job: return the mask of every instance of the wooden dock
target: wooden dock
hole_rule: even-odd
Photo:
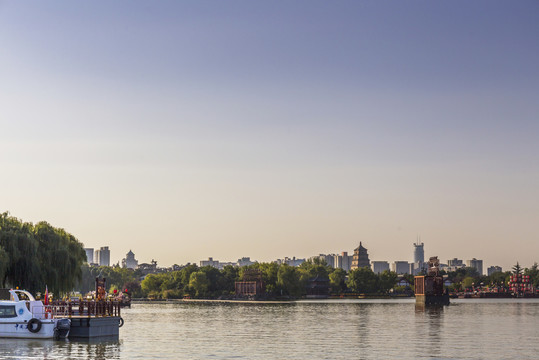
[[[45,307],[45,312],[50,314],[53,318],[67,318],[71,320],[71,327],[69,335],[69,339],[85,339],[102,337],[113,338],[119,336],[119,329],[123,324],[123,320],[121,316],[121,307],[119,301],[103,300],[99,301],[91,300],[84,300],[80,301],[55,301]]]

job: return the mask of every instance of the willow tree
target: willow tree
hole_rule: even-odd
[[[3,287],[9,286],[27,289],[32,292],[43,291],[47,285],[52,292],[59,293],[70,291],[81,276],[81,266],[85,260],[85,254],[82,244],[73,236],[62,229],[55,228],[45,222],[41,222],[34,226],[32,223],[23,222],[5,212],[0,215],[0,282]]]
[[[9,213],[6,212],[0,215],[0,244],[7,256],[7,263],[3,265],[4,271],[3,277],[1,281],[3,287],[10,285],[33,290],[37,288],[40,276],[39,269],[39,265],[36,260],[37,252],[37,246],[33,232],[33,227],[31,223],[24,223],[16,218],[9,216]]]
[[[86,259],[86,255],[81,243],[77,241],[75,237],[68,233],[63,229],[55,228],[46,222],[40,222],[34,226],[34,233],[38,246],[37,258],[41,272],[41,288],[46,286],[51,290],[57,293],[64,293],[73,290],[74,287],[82,277],[82,271],[81,267]]]

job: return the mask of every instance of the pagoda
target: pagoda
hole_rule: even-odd
[[[370,267],[370,262],[368,254],[367,249],[363,247],[361,241],[359,245],[360,246],[355,249],[354,248],[354,253],[352,262],[351,269],[355,269],[365,267]]]

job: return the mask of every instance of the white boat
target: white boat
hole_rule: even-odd
[[[63,338],[68,336],[71,323],[69,319],[59,319],[54,317],[50,307],[45,305],[40,301],[35,299],[29,292],[24,290],[0,289],[0,337],[7,338],[39,338],[44,339]]]

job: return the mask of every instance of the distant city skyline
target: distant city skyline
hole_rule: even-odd
[[[65,0],[40,1],[2,1],[0,5],[0,169],[0,210],[33,223],[44,220],[73,234],[88,248],[111,247],[111,264],[120,261],[131,248],[141,264],[155,260],[164,265],[192,262],[211,257],[230,261],[245,256],[265,262],[286,256],[308,257],[320,253],[352,252],[362,240],[374,260],[411,260],[411,245],[420,233],[426,256],[485,260],[484,267],[499,265],[506,269],[518,262],[530,267],[539,255],[538,223],[539,219],[539,100],[539,1],[364,2],[359,1],[191,2],[113,2],[98,0],[83,4]]]
[[[157,263],[159,267],[168,268],[174,265],[182,266],[189,263],[201,266],[212,266],[221,268],[227,265],[236,265],[243,266],[252,264],[258,262],[269,262],[286,263],[292,266],[298,266],[304,261],[314,258],[326,257],[326,263],[330,266],[336,268],[344,268],[348,271],[352,267],[354,250],[350,254],[347,250],[336,253],[330,252],[300,256],[291,255],[263,261],[249,256],[238,257],[237,260],[231,259],[222,259],[217,257],[209,256],[205,258],[183,263],[176,262],[172,264],[160,264],[159,261],[152,257],[151,261],[143,261],[140,263]],[[479,256],[479,260],[475,257],[469,259],[456,257],[447,259],[442,255],[430,255],[423,261],[427,261],[429,256],[437,256],[441,264],[445,266],[444,270],[451,271],[461,267],[475,267],[481,274],[485,275],[490,271],[502,269],[504,271],[510,271],[515,264],[504,267],[498,264],[493,264]],[[418,249],[423,249],[425,244],[419,241],[413,242],[412,256],[412,260],[404,258],[396,259],[389,259],[379,258],[369,261],[369,267],[375,268],[381,264],[387,262],[387,269],[398,273],[402,273],[402,266],[406,266],[411,274],[412,268],[416,271],[420,271],[420,266],[417,261]],[[135,269],[139,261],[134,259],[135,253],[130,249],[123,259],[113,262],[109,265],[118,265]],[[336,263],[336,257],[341,257],[341,255],[349,257],[345,262],[346,265]],[[520,263],[524,268],[530,268],[534,263],[528,265]],[[93,249],[86,248],[87,256]],[[328,261],[327,256],[332,258]],[[420,255],[422,250],[418,250]]]

